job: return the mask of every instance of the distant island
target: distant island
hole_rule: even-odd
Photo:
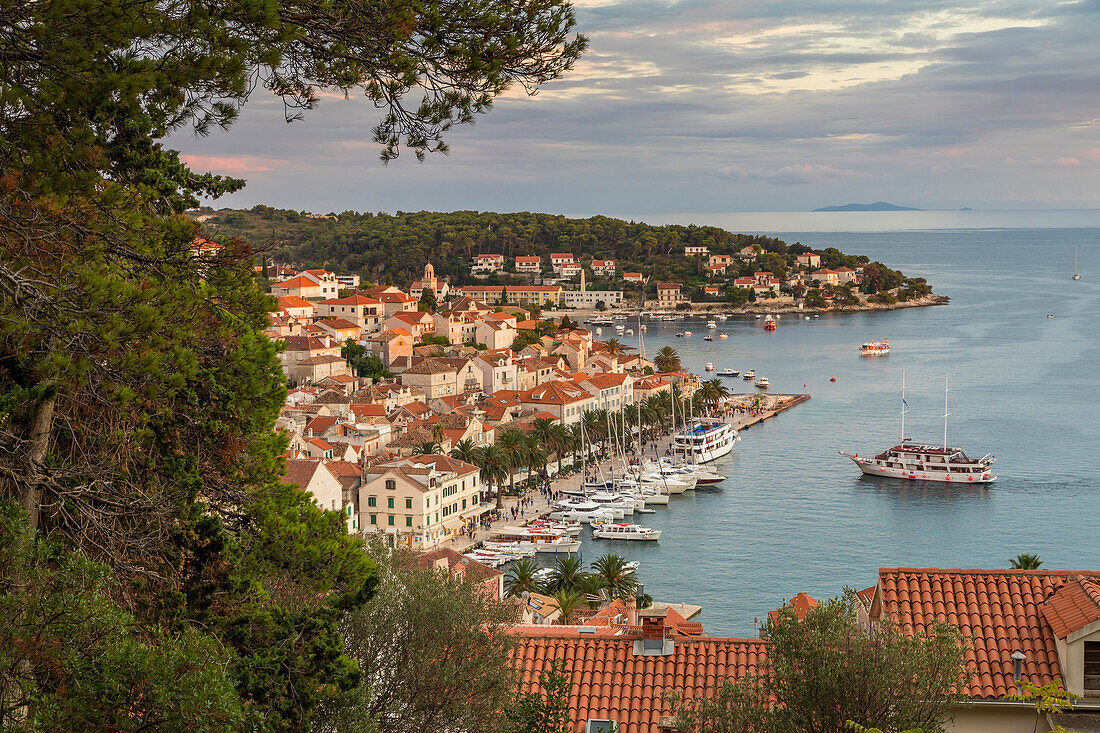
[[[843,205],[828,206],[811,210],[814,212],[883,212],[906,211],[921,211],[921,209],[910,207],[905,207],[886,202],[879,201],[871,204],[864,204],[850,203]]]

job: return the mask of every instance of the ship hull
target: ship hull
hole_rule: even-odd
[[[997,477],[987,472],[981,473],[955,473],[939,470],[897,468],[879,465],[872,460],[849,456],[858,466],[864,475],[913,481],[938,482],[949,484],[979,484],[992,483]]]

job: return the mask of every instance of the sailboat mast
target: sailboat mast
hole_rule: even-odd
[[[943,447],[946,452],[948,449],[948,417],[950,414],[948,410],[949,376],[945,373],[945,397],[944,420],[944,442]]]
[[[905,378],[905,373],[903,370],[901,392],[901,427],[900,442],[905,443],[905,420],[906,410],[905,391],[906,387]]]

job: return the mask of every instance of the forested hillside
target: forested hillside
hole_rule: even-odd
[[[238,235],[258,249],[266,249],[269,258],[300,267],[325,267],[344,272],[359,272],[366,280],[381,281],[388,275],[400,286],[417,277],[429,255],[437,273],[461,284],[469,278],[469,259],[479,253],[499,252],[505,256],[510,268],[514,256],[569,251],[585,262],[589,258],[617,259],[619,271],[642,271],[658,279],[687,280],[702,276],[705,259],[683,257],[684,246],[706,245],[712,253],[729,253],[751,244],[759,245],[769,252],[788,253],[787,244],[770,237],[740,234],[709,226],[657,226],[599,216],[586,219],[572,219],[556,215],[533,213],[426,212],[385,214],[347,212],[321,217],[259,205],[249,210],[195,211],[210,238],[225,239]]]

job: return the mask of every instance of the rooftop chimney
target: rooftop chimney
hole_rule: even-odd
[[[1021,684],[1022,672],[1022,666],[1023,662],[1026,658],[1026,655],[1020,651],[1016,651],[1010,656],[1014,661],[1014,679],[1017,690],[1017,694],[1022,694]]]

